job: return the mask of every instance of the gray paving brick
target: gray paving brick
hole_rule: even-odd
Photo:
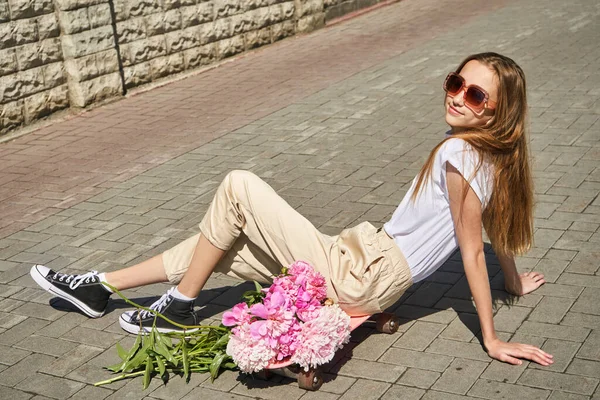
[[[25,393],[25,392],[4,386],[0,385],[0,398],[4,399],[19,400],[27,400],[34,396],[33,395],[29,393]]]
[[[70,399],[75,400],[102,400],[111,395],[113,391],[100,387],[90,386],[86,386],[72,396]]]
[[[496,330],[503,332],[515,332],[532,311],[528,308],[522,307],[510,307],[502,306],[494,316],[494,323]]]
[[[49,323],[39,319],[32,318],[28,318],[1,334],[0,335],[0,344],[7,345],[12,345],[22,340],[22,339],[41,329]]]
[[[554,364],[543,367],[532,362],[530,368],[541,369],[548,371],[564,372],[579,349],[581,345],[580,343],[563,341],[564,340],[548,339],[541,348],[546,352],[553,355]]]
[[[42,319],[50,321],[54,321],[58,319],[64,315],[64,311],[58,310],[48,306],[47,304],[30,303],[26,303],[21,306],[17,308],[12,311],[14,314]]]
[[[73,312],[63,313],[63,316],[44,327],[44,329],[36,333],[45,336],[57,338],[68,332],[76,327],[89,318],[84,315],[79,313]]]
[[[10,386],[16,385],[20,382],[31,379],[35,372],[54,361],[55,357],[39,354],[31,354],[25,358],[0,373],[0,381],[3,385]],[[40,393],[36,391],[35,393]]]
[[[92,344],[100,347],[107,348],[113,345],[124,336],[111,333],[103,332],[92,329],[80,327],[76,327],[60,337],[62,339],[83,344]]]
[[[572,312],[568,312],[567,314],[561,323],[563,325],[569,326],[584,327],[594,329],[600,329],[600,317],[598,316],[578,313]]]
[[[177,376],[171,377],[167,385],[162,385],[152,392],[151,397],[166,400],[178,400],[184,397],[200,384],[210,378],[209,374],[192,373],[189,381],[187,384],[184,378]]]
[[[13,365],[21,360],[31,353],[28,351],[22,350],[11,347],[5,346],[0,346],[0,364]]]
[[[588,287],[600,288],[600,276],[593,276],[578,274],[565,273],[561,275],[558,283],[569,285],[573,285],[577,286]]]
[[[0,260],[0,272],[4,272],[10,270],[14,268],[19,264],[15,262],[4,261],[6,260]]]
[[[415,320],[423,322],[443,324],[447,324],[454,320],[457,314],[457,313],[452,310],[441,310],[433,308],[428,308],[401,304],[393,310],[395,314],[410,321]]]
[[[39,370],[42,372],[51,375],[64,377],[66,375],[82,364],[101,353],[103,350],[98,348],[85,345],[81,345],[75,346],[71,343],[67,342],[70,346],[63,354],[59,354],[57,360],[51,364]],[[47,344],[52,346],[52,343]]]
[[[224,400],[247,400],[248,397],[226,392],[224,392],[202,387],[197,387],[192,390],[188,395],[183,398],[183,400],[195,400],[201,398],[205,399]]]
[[[377,361],[389,348],[394,342],[398,340],[398,334],[393,334],[393,335],[373,333],[373,329],[370,329],[366,337],[361,339],[357,345],[352,350],[352,358],[361,359],[372,361]]]
[[[583,289],[583,292],[576,301],[570,311],[579,312],[587,314],[591,314],[600,315],[600,288],[588,288]]]
[[[358,378],[363,378],[387,382],[395,383],[406,369],[405,367],[397,365],[353,359],[342,360],[336,369],[339,369],[337,374]]]
[[[230,393],[238,394],[243,396],[254,397],[259,397],[266,399],[281,399],[279,398],[299,399],[304,394],[304,390],[299,388],[297,384],[290,379],[278,377],[272,378],[280,382],[276,384],[270,381],[265,381],[254,379],[250,377],[245,377],[240,384],[237,385],[232,389]]]
[[[474,336],[481,331],[478,318],[475,314],[462,313],[448,325],[448,327],[438,336],[442,338],[468,342],[472,340]]]
[[[425,369],[439,372],[443,372],[450,364],[453,358],[448,356],[433,354],[425,352],[420,352],[392,347],[387,350],[380,360],[386,363],[401,365],[421,369]]]
[[[481,375],[480,378],[490,380],[506,383],[515,383],[521,375],[525,369],[529,366],[529,362],[525,361],[520,365],[513,365],[502,362],[496,360],[492,360],[486,369]]]
[[[433,389],[458,394],[466,394],[469,389],[477,379],[480,374],[484,371],[488,364],[487,363],[457,358],[451,364],[433,386]]]
[[[591,274],[595,273],[600,267],[600,259],[598,253],[590,252],[579,252],[573,260],[569,265],[566,271],[574,273]]]
[[[600,330],[593,330],[585,341],[577,354],[578,357],[593,360],[600,361]]]
[[[0,284],[4,284],[12,282],[23,276],[27,274],[28,270],[24,268],[15,267],[15,268],[9,270],[4,272],[0,272]]]
[[[36,335],[34,334],[13,345],[14,347],[37,353],[45,354],[57,357],[69,352],[73,346],[72,342]]]
[[[580,375],[591,377],[595,378],[600,376],[600,362],[596,361],[586,360],[578,358],[574,358],[572,362],[567,369],[567,373],[571,374]]]
[[[418,369],[412,368],[408,368],[405,372],[397,382],[404,385],[425,389],[429,389],[438,379],[441,375],[440,373],[432,371]]]
[[[427,348],[426,352],[431,353],[445,355],[453,357],[465,358],[482,361],[491,361],[487,355],[487,354],[479,343],[468,343],[438,338]]]
[[[340,396],[335,394],[329,393],[322,391],[319,391],[315,392],[307,392],[300,398],[303,400],[334,400],[339,399]]]
[[[381,400],[393,400],[397,399],[414,400],[418,400],[422,397],[425,392],[424,390],[400,385],[392,385],[387,391],[381,398]]]
[[[66,375],[65,378],[91,385],[101,381],[114,378],[116,376],[109,371],[101,368],[110,365],[115,364],[118,360],[114,360],[112,363],[103,361],[101,365],[96,365],[98,362],[92,363],[88,362],[78,367]],[[116,390],[126,385],[126,381],[118,381],[104,387],[112,390]]]
[[[573,300],[561,298],[545,297],[536,308],[536,309],[532,311],[528,318],[529,321],[548,323],[559,323],[573,304]]]
[[[550,338],[579,342],[583,342],[588,335],[590,330],[586,328],[550,324],[527,321],[525,321],[517,331],[519,333]]]
[[[547,399],[551,392],[547,390],[505,383],[482,379],[478,379],[468,393],[470,396],[476,396],[488,399],[516,399],[518,398],[530,400],[534,400],[538,399],[543,400]]]
[[[18,324],[27,318],[27,317],[24,316],[0,312],[0,327],[5,329],[9,329]]]
[[[117,390],[105,399],[110,400],[116,400],[125,398],[133,400],[139,399],[143,399],[147,395],[152,392],[163,383],[158,379],[153,379],[146,390],[143,390],[142,382],[138,379],[133,379],[128,381],[125,385]]]
[[[200,386],[207,389],[216,391],[221,392],[230,392],[235,386],[239,384],[242,374],[238,371],[231,371],[227,370],[222,372],[219,376],[219,378],[213,381],[209,379],[204,381]],[[190,398],[188,397],[195,392],[193,391],[185,398]]]
[[[443,331],[445,327],[444,325],[421,321],[416,321],[392,346],[415,350],[423,350],[428,347],[433,340]]]
[[[536,294],[544,296],[555,297],[574,298],[578,298],[583,290],[583,288],[575,286],[556,284],[550,283],[546,283],[536,290]]]
[[[349,400],[359,398],[367,400],[368,399],[377,399],[381,396],[392,386],[388,383],[373,381],[365,379],[358,379],[354,384],[344,395],[340,397],[340,400]]]
[[[530,369],[525,371],[519,380],[518,383],[530,386],[552,390],[558,390],[577,394],[592,395],[599,381],[598,379],[574,375],[567,375],[554,372]]]
[[[547,257],[543,257],[535,267],[535,271],[544,274],[544,279],[548,282],[552,283],[556,283],[559,278],[563,272],[567,267],[569,265],[568,261],[553,259],[548,259]]]
[[[472,399],[476,398],[479,399],[479,397],[473,397],[469,396],[457,395],[449,393],[436,391],[432,390],[428,390],[422,398],[422,400],[453,400],[468,399]]]
[[[444,284],[432,282],[425,282],[419,287],[420,288],[411,295],[404,303],[407,304],[418,305],[424,307],[431,307],[437,303],[443,296],[452,286]]]
[[[569,393],[558,391],[553,391],[551,395],[548,400],[585,400],[590,398],[587,396]]]

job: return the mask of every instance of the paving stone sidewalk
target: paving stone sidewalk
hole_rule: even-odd
[[[0,399],[195,399],[358,399],[600,399],[600,150],[600,5],[594,1],[523,0],[516,2],[406,0],[312,34],[285,41],[208,71],[57,123],[0,146],[0,220]],[[365,219],[379,226],[389,218],[429,151],[444,133],[441,84],[444,77],[466,54],[487,50],[500,51],[516,59],[527,73],[531,114],[531,134],[537,199],[535,248],[517,261],[520,270],[541,270],[549,283],[533,294],[517,299],[507,299],[495,257],[487,254],[496,308],[495,324],[502,339],[532,343],[554,354],[556,362],[551,368],[533,365],[509,366],[489,359],[478,342],[479,327],[459,257],[455,256],[428,280],[412,288],[392,310],[404,321],[396,335],[381,335],[368,326],[355,331],[352,341],[328,368],[326,382],[319,392],[305,392],[285,378],[262,383],[228,371],[213,383],[203,375],[194,375],[188,385],[175,378],[165,388],[156,381],[144,392],[139,379],[94,388],[93,383],[111,376],[101,368],[117,361],[114,343],[131,344],[134,340],[120,329],[116,319],[127,305],[115,300],[105,317],[93,321],[75,312],[65,312],[26,275],[32,263],[43,263],[61,271],[114,270],[157,254],[194,233],[218,183],[230,169],[250,169],[269,182],[286,200],[326,233],[334,234]],[[216,321],[248,286],[218,275],[210,279],[197,304],[199,312],[208,322]],[[163,284],[126,292],[131,297],[148,304],[165,291]]]

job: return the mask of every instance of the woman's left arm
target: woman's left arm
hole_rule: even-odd
[[[513,364],[521,364],[520,358],[528,359],[543,365],[548,365],[552,363],[552,356],[533,346],[524,344],[504,342],[498,339],[494,327],[491,292],[484,254],[482,234],[482,212],[481,203],[472,188],[468,187],[467,195],[464,197],[464,189],[468,184],[461,174],[455,167],[447,163],[447,184],[449,193],[450,207],[467,279],[475,304],[479,318],[485,348],[490,356],[499,360]]]

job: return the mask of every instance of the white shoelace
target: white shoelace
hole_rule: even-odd
[[[95,277],[98,277],[98,271],[92,271],[82,275],[69,275],[61,273],[55,273],[52,279],[58,279],[58,281],[63,282],[69,284],[70,289],[74,290],[78,287],[83,283],[88,283],[96,281]]]
[[[175,287],[173,287],[170,289],[155,302],[149,307],[150,309],[160,313],[162,310],[166,305],[171,294],[175,289]],[[142,319],[154,314],[145,310],[141,310],[139,314],[139,318]]]

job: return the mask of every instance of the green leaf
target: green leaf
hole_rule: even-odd
[[[215,343],[210,349],[210,351],[214,351],[219,350],[225,348],[229,340],[229,334],[223,334]]]
[[[104,368],[111,371],[112,372],[116,373],[121,372],[121,369],[123,365],[123,363],[118,363]]]
[[[137,370],[141,365],[145,359],[149,357],[147,351],[149,347],[150,341],[146,340],[142,347],[139,350],[135,356],[127,362],[123,369],[124,372],[133,371]]]
[[[183,362],[184,375],[186,379],[186,383],[188,383],[190,378],[189,369],[189,362],[187,349],[187,345],[184,339],[182,342],[181,340],[181,347]]]
[[[146,364],[143,381],[143,388],[144,390],[148,387],[152,377],[153,367],[153,365],[152,358],[148,355],[146,359]]]
[[[126,357],[116,370],[111,369],[109,368],[111,371],[116,372],[120,372],[125,371],[128,361],[132,359],[137,353],[139,350],[142,343],[142,340],[141,335],[138,335],[135,340],[134,344],[128,352]]]
[[[166,360],[171,363],[176,364],[176,362],[171,352],[165,345],[163,341],[161,340],[156,341],[155,351]]]
[[[160,355],[155,358],[159,372],[159,373],[162,378],[166,371],[165,365]]]
[[[129,356],[128,352],[126,352],[120,344],[120,343],[117,342],[116,345],[116,349],[118,354],[121,359],[121,360],[125,361],[128,357]]]
[[[225,353],[220,353],[216,355],[215,356],[209,368],[212,382],[218,376],[221,365],[227,356],[227,354]]]
[[[261,293],[262,289],[262,286],[256,281],[254,281],[255,289],[256,287],[256,292]]]

